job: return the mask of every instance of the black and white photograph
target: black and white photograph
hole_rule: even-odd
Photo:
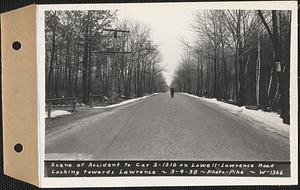
[[[45,162],[45,176],[76,176],[76,171],[67,171],[57,172],[52,168],[58,168],[60,162],[65,161],[88,163],[96,167],[103,165],[114,167],[127,161],[134,161],[134,174],[151,175],[150,169],[158,165],[160,168],[171,167],[170,171],[159,171],[168,176],[174,174],[211,176],[209,175],[236,176],[246,171],[222,171],[224,165],[232,163],[245,165],[257,162],[258,171],[250,171],[249,176],[260,176],[262,168],[273,168],[267,177],[290,177],[291,145],[290,132],[292,120],[290,109],[292,105],[290,74],[292,64],[298,64],[291,61],[291,35],[292,11],[287,9],[247,9],[247,5],[242,9],[215,7],[204,9],[199,2],[194,6],[175,6],[171,4],[154,3],[148,5],[119,7],[106,9],[93,7],[81,9],[79,4],[76,9],[50,9],[44,11],[44,33],[45,105],[43,109],[45,117]],[[189,168],[199,169],[203,163],[215,168],[199,174],[200,170],[184,171],[179,168],[184,167],[185,161]],[[287,170],[276,169],[274,164],[278,164]],[[86,171],[78,176],[87,176]],[[180,169],[172,171],[173,166]],[[125,172],[120,170],[118,176]],[[111,170],[110,177],[114,174]]]

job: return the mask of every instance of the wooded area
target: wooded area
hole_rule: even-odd
[[[118,21],[117,16],[117,11],[107,10],[99,10],[95,11],[46,11],[45,13],[46,67],[46,98],[72,97],[76,97],[77,101],[87,104],[91,95],[98,95],[107,97],[113,101],[119,98],[123,98],[138,97],[156,92],[166,91],[168,87],[162,74],[163,69],[159,63],[161,62],[161,57],[158,46],[151,39],[151,28],[147,25],[136,21],[128,20]]]
[[[290,49],[291,19],[291,11],[281,11],[269,10],[259,11],[237,10],[206,10],[195,12],[192,21],[192,27],[196,37],[195,41],[191,42],[182,41],[185,51],[182,55],[180,65],[177,69],[171,85],[176,90],[210,98],[214,98],[241,106],[249,106],[267,111],[276,111],[280,112],[284,123],[289,124],[290,120],[289,115]]]

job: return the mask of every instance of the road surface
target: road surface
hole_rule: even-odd
[[[201,100],[181,94],[176,94],[172,100],[169,93],[165,93],[152,96],[142,100],[112,109],[106,112],[93,115],[75,122],[69,129],[59,133],[46,140],[46,159],[61,159],[126,160],[136,160],[140,159],[147,160],[220,160],[222,161],[229,160],[255,161],[255,160],[278,161],[285,161],[289,160],[289,142],[288,138],[267,130],[263,127],[252,124],[232,114],[201,101]]]

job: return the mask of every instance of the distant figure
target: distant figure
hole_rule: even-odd
[[[170,88],[171,98],[175,97],[174,96],[174,92],[175,92],[174,88]]]

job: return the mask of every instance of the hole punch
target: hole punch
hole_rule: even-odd
[[[22,152],[23,148],[23,145],[19,143],[14,146],[14,150],[18,153]]]
[[[14,50],[18,50],[21,49],[21,43],[19,41],[15,41],[14,43],[13,41],[12,47]]]

